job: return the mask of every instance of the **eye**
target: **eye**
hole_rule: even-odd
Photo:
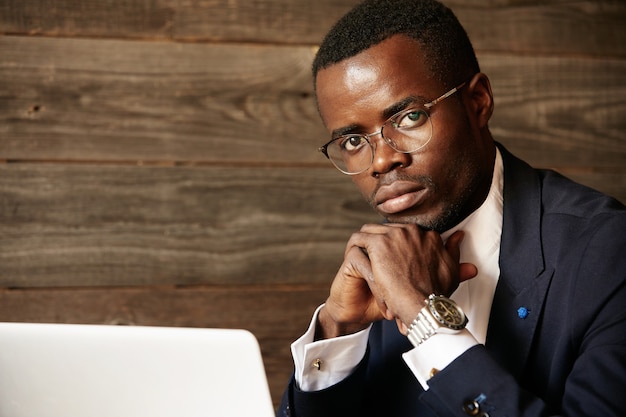
[[[350,135],[341,137],[337,140],[339,147],[342,151],[350,153],[354,153],[363,147],[367,145],[367,141],[365,137],[358,135]]]
[[[408,130],[417,128],[425,124],[428,119],[428,115],[424,109],[418,108],[416,109],[410,109],[403,112],[396,117],[393,121],[393,126],[398,129]]]

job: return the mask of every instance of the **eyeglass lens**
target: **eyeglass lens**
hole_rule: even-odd
[[[391,146],[394,150],[404,153],[411,153],[415,152],[427,144],[432,136],[432,123],[427,113],[423,108],[406,110],[388,121],[382,126],[380,133],[387,145]],[[366,170],[371,166],[374,158],[374,149],[370,137],[379,133],[378,132],[368,135],[357,134],[340,136],[327,145],[327,154],[332,163],[341,171],[347,174],[357,174]]]

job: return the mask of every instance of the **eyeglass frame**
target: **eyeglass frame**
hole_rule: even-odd
[[[470,81],[466,81],[453,88],[434,100],[421,105],[408,107],[396,113],[387,119],[381,126],[380,130],[367,134],[356,134],[342,135],[332,139],[330,141],[318,148],[318,151],[323,153],[339,171],[347,175],[357,175],[366,171],[370,168],[373,162],[375,153],[375,147],[370,141],[370,137],[380,134],[386,144],[397,152],[408,154],[417,152],[428,144],[432,138],[432,132],[430,137],[425,143],[414,150],[408,151],[403,151],[396,148],[393,144],[390,139],[386,138],[382,133],[385,126],[401,115],[405,114],[417,109],[422,109],[429,110],[434,106],[457,92],[466,85]],[[332,143],[347,136],[358,136],[364,138],[367,142],[371,150],[372,158],[369,165],[364,169],[360,171],[352,173],[340,169],[330,157],[327,149]],[[428,118],[432,128],[432,120],[430,120],[430,114],[426,112]]]

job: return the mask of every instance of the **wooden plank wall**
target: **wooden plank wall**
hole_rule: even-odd
[[[315,47],[325,32],[356,1],[272,0],[247,1],[153,0],[1,0],[0,11],[0,321],[19,321],[248,328],[259,338],[275,403],[292,369],[288,344],[302,333],[314,308],[324,299],[350,233],[366,221],[377,221],[347,179],[339,174],[315,151],[327,136],[316,115],[309,70]],[[483,70],[490,75],[497,104],[491,130],[499,141],[536,166],[551,167],[626,202],[626,4],[621,0],[495,0],[448,0],[473,39]]]

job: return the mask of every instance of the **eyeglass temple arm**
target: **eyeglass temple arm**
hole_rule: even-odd
[[[435,105],[441,101],[454,94],[455,93],[467,83],[463,81],[463,83],[452,89],[444,94],[438,98],[428,103],[424,104],[424,107],[429,108],[433,107]]]

